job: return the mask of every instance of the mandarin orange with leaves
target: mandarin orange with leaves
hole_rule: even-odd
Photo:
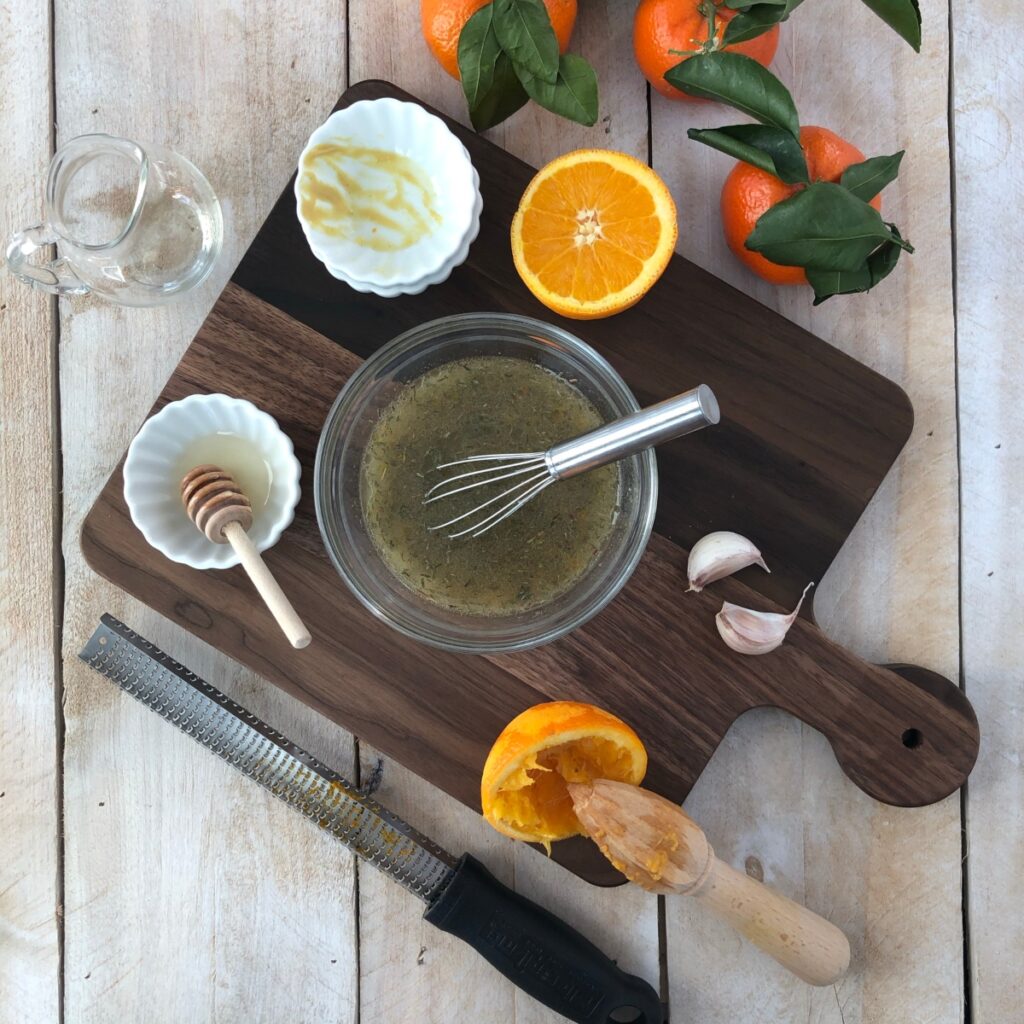
[[[634,52],[638,66],[652,86],[664,95],[676,100],[691,100],[696,99],[669,84],[664,77],[666,72],[686,59],[686,55],[704,52],[709,46],[709,5],[714,6],[715,38],[720,42],[727,25],[738,12],[705,0],[641,0],[634,17]],[[743,54],[766,66],[773,60],[778,44],[780,26],[774,25],[767,31],[752,39],[723,47],[725,51]]]
[[[421,0],[421,24],[423,36],[436,59],[451,77],[459,79],[458,50],[459,36],[470,17],[487,4],[490,0]],[[577,0],[543,0],[562,53],[566,51],[574,28],[577,10]]]
[[[750,269],[760,277],[775,284],[807,284],[807,275],[802,267],[780,265],[747,248],[745,244],[760,217],[772,207],[793,195],[805,186],[798,184],[787,184],[775,176],[748,163],[738,162],[725,181],[721,194],[721,214],[725,237],[734,254]],[[806,125],[800,129],[800,141],[805,157],[810,180],[837,183],[847,168],[864,160],[864,155],[858,148],[827,128]],[[870,205],[877,210],[881,210],[881,198],[877,195],[870,200]]]

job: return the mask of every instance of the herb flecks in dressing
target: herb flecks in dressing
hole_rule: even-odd
[[[303,158],[299,179],[300,209],[306,223],[321,233],[348,241],[376,252],[396,252],[410,247],[432,232],[442,221],[436,207],[436,196],[430,177],[421,166],[400,153],[357,145],[348,140],[317,144]]]
[[[586,572],[608,541],[619,504],[619,470],[613,465],[553,484],[509,518],[480,537],[448,538],[447,532],[427,529],[495,495],[507,482],[424,505],[424,493],[433,484],[459,469],[435,472],[436,465],[473,454],[541,450],[602,424],[598,411],[571,383],[525,359],[484,355],[449,363],[430,371],[405,388],[383,412],[369,439],[361,466],[361,502],[368,531],[385,562],[405,584],[431,602],[468,614],[507,615],[544,606],[566,591]]]

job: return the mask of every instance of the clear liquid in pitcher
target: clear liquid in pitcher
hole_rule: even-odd
[[[207,277],[220,251],[223,234],[223,218],[220,204],[207,179],[187,159],[164,147],[140,145],[130,140],[98,133],[76,137],[60,147],[52,159],[47,182],[44,221],[10,235],[5,254],[8,269],[27,285],[58,295],[78,295],[91,292],[124,306],[152,306],[198,285]],[[58,259],[43,263],[41,250],[57,242]]]
[[[70,259],[76,272],[90,288],[118,301],[141,305],[192,287],[207,273],[219,249],[222,230],[219,204],[205,180],[182,158],[153,147],[145,153],[133,145],[122,150],[106,148],[85,155],[68,165],[58,182],[55,206],[62,234],[86,255]]]

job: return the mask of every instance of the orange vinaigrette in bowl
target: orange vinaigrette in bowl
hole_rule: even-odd
[[[473,453],[504,450],[538,451],[599,426],[603,420],[594,406],[566,379],[529,360],[503,356],[476,356],[441,364],[407,385],[382,413],[371,434],[362,459],[360,493],[364,521],[382,559],[404,584],[431,602],[468,614],[491,616],[516,614],[543,606],[571,587],[603,551],[612,532],[619,505],[619,470],[616,464],[584,474],[545,490],[513,516],[481,536],[449,537],[447,531],[429,527],[473,506],[472,500],[461,509],[458,496],[445,500],[444,507],[423,503],[426,490],[437,480],[435,466]]]

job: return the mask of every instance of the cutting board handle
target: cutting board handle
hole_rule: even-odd
[[[815,624],[799,619],[782,649],[790,646],[789,656],[814,683],[813,687],[779,685],[771,701],[822,732],[828,739],[845,774],[867,794],[883,802],[900,806],[921,806],[938,801],[961,788],[976,761],[980,732],[975,712],[963,692],[951,681],[931,670],[908,664],[883,666],[868,664],[827,638]]]
[[[686,792],[663,774],[667,765],[691,774],[691,784],[733,723],[747,711],[760,707],[780,707],[826,735],[845,774],[868,795],[888,804],[909,807],[926,805],[943,799],[963,786],[977,758],[979,731],[976,715],[961,689],[937,673],[912,665],[876,666],[829,639],[811,618],[798,616],[780,647],[762,656],[735,653],[724,644],[715,623],[724,602],[764,611],[787,612],[797,603],[777,604],[752,589],[742,578],[728,577],[697,593],[685,593],[686,552],[656,535],[623,595],[595,623],[525,655],[503,656],[500,664],[554,700],[604,690],[607,708],[631,723],[649,748],[652,788],[679,800]],[[650,714],[648,702],[655,687],[661,698],[661,718]],[[582,681],[578,691],[566,686],[568,678]],[[687,747],[677,742],[680,732],[692,739]]]

